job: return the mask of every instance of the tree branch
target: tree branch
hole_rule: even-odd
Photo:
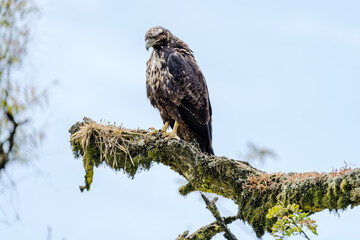
[[[237,239],[231,232],[224,220],[220,215],[220,213],[215,204],[218,199],[216,196],[211,202],[203,193],[200,193],[209,210],[213,215],[217,221],[217,224],[221,226],[222,230],[225,232],[224,237],[229,240],[237,240]]]
[[[184,141],[170,140],[166,142],[159,138],[147,135],[147,130],[131,130],[116,126],[99,124],[87,119],[81,123],[76,123],[70,128],[72,149],[76,157],[82,157],[86,172],[85,179],[85,186],[80,188],[90,190],[93,174],[93,169],[103,163],[116,170],[121,170],[133,178],[139,169],[150,169],[152,162],[162,163],[187,179],[188,183],[179,189],[181,194],[185,195],[193,191],[198,191],[216,193],[232,200],[239,206],[238,218],[250,224],[258,237],[262,236],[266,230],[270,232],[274,221],[266,218],[268,210],[278,204],[286,205],[290,203],[298,204],[302,210],[316,212],[326,209],[332,210],[345,209],[349,206],[354,207],[360,204],[360,169],[345,168],[328,173],[276,173],[268,174],[251,166],[246,162],[230,159],[225,157],[211,156],[202,153],[195,143],[188,143]],[[210,228],[222,228],[217,222],[206,226],[204,231],[209,231]]]
[[[0,143],[0,170],[3,169],[4,169],[10,158],[9,156],[12,150],[15,145],[15,135],[18,127],[24,123],[19,123],[15,121],[14,117],[10,111],[8,111],[7,110],[6,115],[8,119],[13,125],[12,129],[10,131],[9,136],[5,141]],[[7,143],[9,145],[6,151],[4,148],[4,144]]]
[[[190,235],[188,235],[189,231],[185,231],[183,234],[179,235],[176,239],[177,240],[208,240],[215,236],[215,235],[219,233],[224,232],[224,229],[219,225],[218,221],[216,221],[212,223],[202,227],[197,231]],[[231,223],[240,218],[237,217],[239,216],[230,216],[232,217],[228,217],[222,218],[222,220],[226,225]]]

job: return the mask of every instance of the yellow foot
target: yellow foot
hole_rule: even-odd
[[[166,122],[163,127],[159,130],[155,129],[157,128],[151,127],[149,128],[150,132],[146,135],[151,136],[155,135],[157,136],[161,134],[166,134],[166,131],[169,126],[169,124],[170,123]]]
[[[180,140],[180,138],[177,134],[177,130],[179,125],[177,121],[176,120],[174,126],[173,131],[172,131],[169,133],[164,133],[163,132],[162,137],[165,137],[164,140],[166,142],[171,139],[175,139]]]
[[[151,127],[147,130],[151,130],[149,131],[151,132],[147,133],[147,136],[157,135],[158,134],[158,130],[156,128],[152,127]]]
[[[171,139],[175,139],[180,140],[180,138],[177,134],[177,133],[173,131],[169,133],[165,133],[161,136],[164,137],[165,137],[164,140],[166,142]]]

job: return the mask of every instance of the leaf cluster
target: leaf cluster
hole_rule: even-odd
[[[277,218],[276,222],[272,228],[272,235],[277,239],[284,239],[284,237],[294,235],[300,235],[308,239],[309,238],[304,231],[304,227],[305,228],[309,229],[313,234],[317,235],[317,226],[314,221],[307,216],[311,213],[309,212],[303,212],[299,207],[299,205],[295,204],[289,204],[285,207],[278,205],[275,206],[269,210],[266,216],[268,219]]]

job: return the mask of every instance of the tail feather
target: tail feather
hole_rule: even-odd
[[[212,144],[210,143],[206,143],[202,141],[199,142],[201,151],[208,154],[209,155],[215,155],[214,151],[212,147]]]

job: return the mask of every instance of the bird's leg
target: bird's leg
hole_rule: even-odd
[[[163,134],[166,133],[169,126],[169,122],[167,120],[164,125],[159,131],[159,132]]]
[[[166,133],[167,129],[169,126],[169,122],[167,122],[169,121],[165,122],[164,126],[159,130],[155,129],[157,128],[151,127],[148,129],[151,130],[148,134],[150,136],[155,135],[162,134]]]
[[[173,130],[169,133],[164,133],[161,135],[165,137],[164,140],[165,142],[171,139],[175,139],[180,140],[179,136],[177,134],[177,130],[179,126],[178,122],[176,120],[174,126]]]

